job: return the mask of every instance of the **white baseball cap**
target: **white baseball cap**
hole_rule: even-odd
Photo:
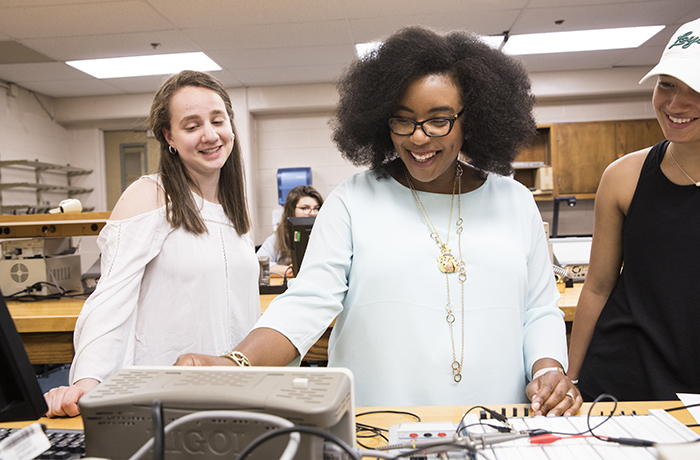
[[[640,80],[640,84],[653,76],[660,75],[668,75],[676,78],[682,81],[696,91],[700,93],[700,19],[696,19],[680,27],[670,40],[667,45],[658,64]]]

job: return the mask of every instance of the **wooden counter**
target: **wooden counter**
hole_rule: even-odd
[[[77,319],[84,303],[84,299],[75,297],[30,302],[6,301],[8,309],[20,334],[26,350],[32,364],[62,364],[72,362],[74,354],[73,341],[73,333]],[[328,340],[330,336],[330,327],[305,356],[304,361],[310,364],[321,364],[327,361]],[[268,294],[260,296],[261,311],[264,312],[276,295]]]
[[[84,302],[83,298],[63,298],[36,302],[6,301],[8,309],[20,334],[26,350],[32,364],[56,364],[71,363],[74,354],[73,343],[73,333],[77,319]]]
[[[561,294],[561,298],[558,303],[559,308],[565,313],[565,321],[569,323],[573,322],[578,301],[583,285],[583,283],[574,283],[573,288],[566,288],[564,293]]]
[[[23,341],[32,364],[62,364],[71,362],[74,354],[73,345],[73,331],[84,300],[76,297],[34,302],[27,302],[7,301],[8,308]],[[568,330],[574,317],[576,306],[582,283],[576,283],[573,288],[567,288],[559,302],[559,307],[564,312]],[[321,364],[327,360],[328,340],[330,336],[330,327],[304,358],[304,362]],[[264,312],[276,295],[272,294],[260,295],[261,311]]]

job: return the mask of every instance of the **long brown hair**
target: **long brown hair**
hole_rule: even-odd
[[[247,207],[241,149],[234,122],[234,116],[230,99],[223,85],[215,78],[205,73],[186,70],[170,77],[164,82],[154,97],[149,118],[152,132],[160,144],[160,152],[159,173],[166,196],[166,215],[169,223],[176,228],[181,226],[187,231],[194,234],[202,234],[208,232],[190,190],[199,190],[198,184],[194,181],[182,162],[179,155],[169,153],[169,143],[165,140],[164,130],[171,130],[171,120],[170,103],[175,93],[183,87],[191,86],[212,90],[222,98],[235,136],[233,148],[229,157],[221,169],[217,190],[217,194],[226,215],[240,236],[250,231],[250,221]]]
[[[287,218],[295,216],[296,207],[300,199],[307,196],[315,199],[318,203],[319,207],[323,204],[323,197],[315,188],[305,185],[292,188],[289,192],[283,208],[283,212],[281,220],[276,229],[277,240],[275,249],[278,256],[278,264],[285,265],[291,263],[291,246],[292,242],[289,233],[289,224]]]

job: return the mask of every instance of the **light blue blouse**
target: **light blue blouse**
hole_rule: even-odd
[[[462,353],[462,313],[461,288],[456,274],[446,275],[436,267],[439,251],[409,189],[391,178],[378,180],[370,171],[355,175],[340,185],[328,198],[317,217],[299,277],[290,281],[288,291],[274,300],[256,326],[272,328],[287,336],[303,356],[337,316],[329,344],[329,366],[348,367],[355,375],[356,403],[361,406],[486,404],[527,402],[525,387],[535,360],[552,357],[567,367],[567,351],[563,314],[556,305],[559,298],[549,257],[542,220],[531,193],[515,180],[491,174],[482,186],[455,199],[448,246],[458,255],[459,241],[455,228],[459,200],[464,221],[461,248],[468,277],[464,287],[464,359],[461,383],[455,383],[452,374],[453,349],[450,328],[446,321],[447,281],[456,320],[453,326],[455,352],[459,361]],[[451,195],[419,192],[420,197],[443,242],[447,240],[447,227],[450,216]]]

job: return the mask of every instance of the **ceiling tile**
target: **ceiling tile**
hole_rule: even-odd
[[[355,57],[355,48],[350,45],[337,45],[333,46],[302,47],[286,48],[274,48],[255,50],[214,51],[208,54],[213,59],[221,66],[232,69],[251,68],[266,68],[331,64],[337,64],[348,65]]]
[[[174,27],[145,2],[136,0],[128,1],[104,2],[79,4],[74,3],[31,7],[2,8],[0,16],[0,29],[7,35],[16,39],[63,37],[82,35],[112,34],[117,33],[168,29]]]
[[[150,75],[152,76],[132,77],[105,79],[99,80],[121,90],[126,93],[154,93],[168,77],[167,75]]]
[[[495,35],[509,29],[511,25],[516,19],[518,14],[518,10],[507,10],[498,12],[482,18],[470,15],[457,14],[451,15],[422,15],[400,16],[389,18],[379,18],[353,19],[349,21],[354,41],[359,43],[384,39],[400,28],[415,25],[421,25],[441,31],[460,30],[468,30],[478,34],[489,35]]]
[[[273,72],[266,68],[246,69],[242,69],[230,72],[246,86],[256,86],[275,85],[305,83],[318,83],[334,81],[340,76],[344,68],[342,65],[328,65],[326,66],[310,66],[282,67],[277,69]]]
[[[33,7],[65,4],[67,2],[64,0],[2,0],[2,2],[0,5],[0,9],[4,8],[13,7]],[[80,3],[84,4],[88,3],[109,2],[114,0],[71,0],[71,3]]]
[[[225,70],[210,73],[217,78],[221,82],[224,87],[229,88],[241,87],[245,85],[233,75],[232,75],[230,71],[223,69]]]
[[[58,97],[98,96],[103,95],[125,94],[126,92],[104,82],[96,79],[90,80],[61,80],[39,81],[18,81],[17,84],[25,88],[38,93]]]
[[[46,56],[15,41],[0,41],[0,64],[16,64],[38,62],[52,62],[55,60]]]
[[[44,38],[23,40],[25,45],[60,61],[100,58],[155,54],[175,53],[201,51],[188,37],[178,30],[160,31],[84,36]],[[159,43],[158,47],[154,49],[150,44]]]
[[[627,55],[628,50],[605,50],[607,51],[587,52],[586,51],[571,53],[558,53],[546,55],[542,54],[519,56],[516,57],[523,62],[529,71],[546,72],[570,70],[597,69],[613,68],[619,62]]]
[[[37,63],[15,64],[8,64],[0,65],[0,79],[17,83],[21,81],[36,81],[93,79],[94,78],[63,63],[57,62],[51,63]]]
[[[205,50],[250,49],[276,48],[282,46],[287,47],[331,45],[350,43],[347,27],[344,21],[324,21],[317,23],[263,24],[252,26],[245,26],[221,28],[214,30],[208,28],[186,29],[182,31],[197,44]]]
[[[299,22],[319,22],[344,19],[343,7],[340,0],[295,0],[291,1],[265,0],[244,1],[240,0],[208,0],[206,7],[202,6],[201,2],[189,0],[148,0],[160,13],[180,29],[191,28],[233,27],[243,25],[272,24],[281,24]]]
[[[474,1],[454,0],[441,0],[437,2],[431,2],[424,0],[345,0],[345,8],[349,19],[366,18],[391,18],[404,15],[450,15],[454,13],[459,13],[468,16],[474,16],[481,13],[508,10],[518,10],[527,6],[529,2],[525,0],[478,0]]]
[[[518,34],[593,29],[627,27],[672,23],[683,13],[696,7],[698,0],[668,0],[664,1],[619,2],[596,5],[572,6],[562,6],[555,8],[525,8],[518,18],[516,25],[511,30],[511,34]],[[555,21],[564,19],[564,23],[556,26]]]
[[[617,67],[647,66],[650,70],[659,60],[665,47],[665,43],[661,46],[648,47],[631,50],[615,65]]]

